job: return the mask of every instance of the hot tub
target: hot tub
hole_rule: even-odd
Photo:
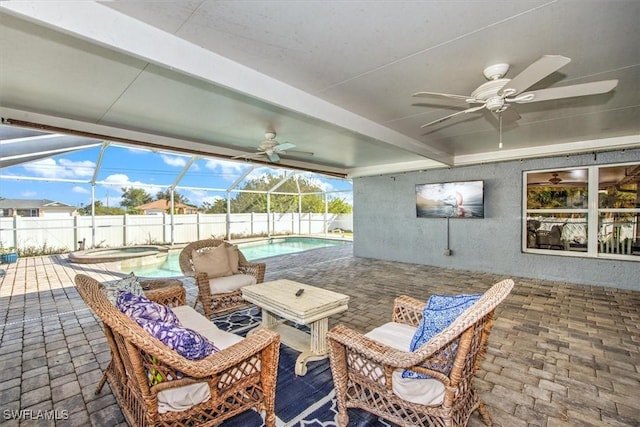
[[[139,245],[137,246],[132,246],[113,248],[99,248],[73,252],[69,254],[69,261],[74,263],[91,264],[113,262],[121,262],[121,268],[129,268],[163,263],[167,259],[169,248],[164,246],[146,245]]]

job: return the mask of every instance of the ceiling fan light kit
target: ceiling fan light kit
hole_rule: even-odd
[[[494,80],[501,79],[508,72],[510,65],[505,63],[499,63],[501,64],[496,64],[486,67],[483,71],[484,76],[489,80]]]

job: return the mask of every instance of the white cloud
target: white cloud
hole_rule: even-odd
[[[157,192],[166,190],[167,186],[153,185],[137,181],[130,181],[128,176],[124,174],[115,174],[108,176],[101,184],[103,189],[118,198],[120,198],[122,194],[121,188],[141,188],[151,195],[154,196]]]
[[[208,191],[202,190],[196,190],[192,189],[186,190],[181,190],[179,187],[177,190],[188,199],[190,205],[200,206],[205,202],[213,203],[219,199],[224,199],[224,196],[220,195],[220,193],[213,193]]]
[[[112,174],[114,175],[109,175],[104,181],[104,185],[112,186],[113,185],[125,186],[130,187],[128,186],[133,186],[134,183],[133,183],[129,181],[129,177],[125,174]]]
[[[229,181],[233,181],[249,167],[243,163],[227,161],[216,159],[207,159],[205,165],[206,168],[212,171],[219,172],[222,178]]]
[[[187,162],[187,158],[182,156],[172,156],[164,154],[160,154],[160,156],[164,163],[171,166],[176,167],[183,167],[185,166]]]
[[[71,191],[75,193],[83,194],[87,194],[91,192],[90,191],[84,187],[78,186],[74,186]]]
[[[48,158],[28,163],[22,166],[25,170],[33,175],[47,178],[58,179],[58,178],[65,179],[84,178],[93,176],[96,165],[94,162],[86,160],[77,162],[62,158],[57,161],[51,158]]]
[[[28,198],[32,198],[36,196],[37,194],[37,192],[28,190],[24,191],[23,191],[20,193],[22,197]]]

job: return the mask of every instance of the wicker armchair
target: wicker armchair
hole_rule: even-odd
[[[193,242],[184,247],[179,256],[179,264],[183,273],[187,276],[195,277],[198,288],[198,296],[196,302],[201,302],[206,316],[210,318],[215,314],[221,312],[239,308],[250,304],[243,300],[241,290],[237,289],[230,292],[215,292],[215,282],[211,280],[205,273],[195,271],[192,260],[192,254],[193,250],[201,250],[216,247],[223,244],[227,247],[233,246],[232,244],[223,240],[213,239],[206,239]],[[248,262],[240,250],[238,250],[239,260],[239,271],[243,274],[254,276],[257,283],[263,283],[266,267],[266,263],[252,263]]]
[[[425,303],[406,296],[398,297],[395,301],[392,321],[364,335],[340,324],[328,332],[330,363],[335,386],[338,409],[338,424],[345,427],[348,423],[347,408],[359,408],[403,426],[457,426],[466,425],[472,412],[478,408],[484,423],[491,426],[491,420],[473,385],[473,380],[479,361],[485,353],[495,307],[510,293],[514,283],[508,279],[494,285],[472,306],[464,312],[450,325],[415,352],[410,352],[407,340],[400,338],[399,330],[409,330],[409,343],[415,326],[420,323]],[[421,388],[417,398],[407,396],[409,388],[428,387],[433,396],[430,403],[416,403],[429,393]],[[432,379],[413,379],[401,378],[404,369],[428,375]]]
[[[105,372],[105,376],[128,423],[132,426],[213,426],[251,408],[265,412],[265,426],[274,427],[276,419],[274,409],[280,337],[276,332],[263,329],[245,338],[221,331],[190,307],[184,306],[172,309],[178,314],[178,309],[197,317],[221,337],[215,344],[222,349],[200,360],[188,360],[148,333],[135,322],[112,305],[100,288],[100,283],[88,276],[80,274],[75,277],[76,288],[84,300],[102,321],[112,358]],[[199,403],[189,402],[188,407],[163,411],[159,409],[168,392],[183,396],[194,387],[206,390],[210,395],[209,399],[201,399]],[[104,384],[104,380],[98,385],[97,394]]]

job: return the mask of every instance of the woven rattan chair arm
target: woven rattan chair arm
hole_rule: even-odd
[[[211,291],[209,279],[207,273],[202,272],[195,274],[194,279],[195,277],[196,285],[199,290],[200,295],[205,299],[209,299],[211,296]]]
[[[186,293],[182,285],[177,285],[159,289],[152,289],[145,292],[145,297],[152,301],[165,305],[173,306],[177,306],[186,305]]]
[[[417,327],[422,319],[425,302],[405,295],[397,297],[394,301],[394,307],[392,317],[393,322],[406,324]]]
[[[271,346],[279,347],[280,343],[280,336],[277,332],[264,328],[257,331],[244,339],[242,341],[208,356],[201,361],[210,364],[212,373],[217,373],[239,364],[243,361],[252,357]]]
[[[266,269],[266,263],[248,263],[244,264],[239,264],[239,271],[243,272],[244,274],[248,274],[256,277],[256,282],[261,284],[264,280],[264,277]]]

